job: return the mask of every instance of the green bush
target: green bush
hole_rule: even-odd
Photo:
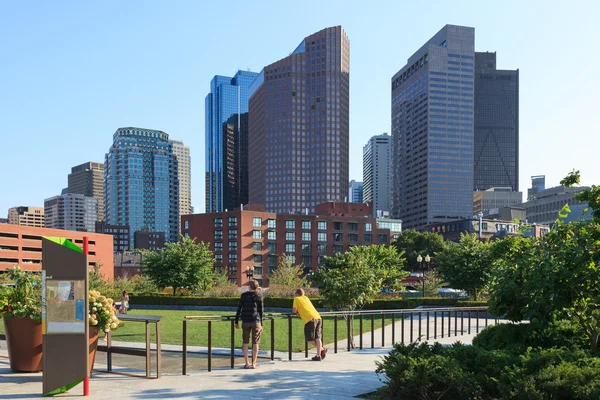
[[[600,399],[600,359],[592,357],[589,352],[582,350],[564,349],[528,349],[523,355],[507,350],[487,350],[480,347],[456,344],[447,348],[436,343],[431,346],[423,343],[419,345],[414,344],[408,345],[397,344],[392,351],[377,363],[377,375],[386,385],[381,394],[391,398],[414,399],[503,399],[508,398],[521,399]]]
[[[512,323],[493,325],[489,326],[483,330],[473,339],[473,345],[488,350],[507,350],[515,352],[522,353],[529,347],[551,348],[555,347],[580,348],[587,348],[588,339],[580,327],[576,324],[568,320],[559,320],[544,326],[529,323],[521,324],[512,324]]]

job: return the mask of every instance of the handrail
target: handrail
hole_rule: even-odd
[[[359,317],[359,348],[363,350],[363,321],[365,317],[370,319],[370,326],[371,348],[375,348],[375,315],[381,316],[381,346],[385,347],[386,316],[391,316],[391,344],[396,343],[396,316],[400,314],[401,343],[405,343],[405,320],[408,315],[407,324],[409,328],[409,343],[414,342],[414,325],[415,317],[418,316],[417,327],[418,331],[417,341],[424,339],[430,340],[430,316],[433,316],[433,338],[437,339],[439,333],[442,338],[452,336],[452,319],[454,319],[454,337],[466,334],[471,334],[471,321],[473,316],[476,321],[475,327],[478,334],[480,327],[480,314],[484,312],[485,326],[488,326],[489,310],[488,306],[475,306],[473,307],[452,307],[374,310],[335,311],[321,312],[320,315],[326,317],[333,317],[333,339],[334,353],[338,353],[338,317]],[[235,314],[206,316],[190,315],[183,318],[182,371],[184,376],[187,371],[187,342],[188,322],[208,322],[208,371],[212,371],[212,322],[229,322],[231,339],[230,350],[230,366],[234,369],[235,341]],[[275,345],[275,320],[287,319],[288,348],[288,359],[292,361],[293,348],[292,344],[293,332],[292,318],[294,315],[290,313],[265,313],[263,320],[270,321],[271,343],[270,359],[274,361]],[[350,318],[346,318],[347,352],[353,349],[354,325],[350,323]],[[308,345],[305,341],[304,353],[306,358],[308,357]],[[426,316],[426,323],[422,324],[422,315]],[[426,328],[426,332],[421,331],[424,324]],[[467,330],[465,330],[465,319],[467,319]],[[442,328],[438,330],[438,320]],[[460,315],[460,330],[459,327],[459,313]],[[499,320],[495,318],[495,325]]]

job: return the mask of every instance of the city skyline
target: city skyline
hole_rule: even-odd
[[[359,157],[369,131],[390,131],[389,110],[389,77],[403,65],[407,55],[446,23],[476,27],[477,49],[497,51],[502,68],[520,70],[520,180],[523,191],[530,175],[545,174],[550,186],[554,186],[571,168],[582,170],[584,184],[597,183],[600,178],[593,165],[594,138],[586,138],[592,126],[592,93],[597,92],[598,82],[584,77],[594,75],[591,69],[598,56],[592,54],[592,61],[579,66],[580,71],[568,81],[555,81],[553,71],[564,70],[579,54],[586,53],[583,38],[591,36],[592,14],[599,6],[590,2],[589,13],[577,14],[578,23],[563,22],[576,10],[519,5],[520,13],[513,14],[508,6],[485,12],[475,2],[432,15],[427,22],[410,22],[398,28],[390,23],[400,6],[390,2],[359,13],[350,5],[347,10],[327,4],[319,15],[310,15],[305,6],[295,10],[296,17],[284,22],[272,17],[264,27],[256,23],[257,12],[236,19],[235,29],[213,43],[201,40],[203,28],[194,28],[184,21],[198,19],[198,14],[217,15],[220,7],[183,4],[168,8],[151,3],[144,9],[144,19],[131,18],[140,10],[134,5],[119,6],[120,14],[115,16],[110,4],[103,9],[89,5],[71,7],[41,4],[35,14],[26,6],[10,5],[0,17],[0,41],[10,62],[0,67],[3,76],[12,76],[5,84],[6,94],[0,101],[6,128],[11,134],[4,137],[6,148],[16,148],[24,137],[28,137],[30,157],[49,159],[54,167],[35,172],[40,184],[30,188],[25,177],[33,175],[33,164],[14,168],[19,159],[17,154],[8,154],[0,162],[9,194],[0,197],[0,211],[21,204],[41,207],[44,199],[57,194],[64,185],[64,171],[87,160],[101,161],[109,133],[119,126],[145,126],[166,131],[185,142],[193,151],[192,196],[196,210],[204,210],[202,93],[206,83],[215,73],[250,68],[256,71],[297,44],[298,31],[307,34],[335,24],[343,25],[352,40],[353,54],[351,65],[353,70],[350,95],[350,160]],[[242,32],[247,40],[258,44],[239,49],[234,56],[200,59],[189,54],[188,48],[201,46],[203,54],[209,54],[216,46],[233,45]],[[174,33],[138,32],[141,22],[172,21],[183,19]],[[57,147],[55,137],[76,131],[79,125],[91,126],[85,135],[71,135]],[[565,104],[557,114],[547,111],[569,96],[578,96],[578,104]],[[133,48],[133,59],[161,54],[151,62],[115,62],[116,58],[127,60]],[[270,30],[277,30],[279,41],[268,45],[259,42]],[[124,88],[139,94],[133,103],[125,96],[114,96]],[[360,166],[351,164],[349,178],[361,180]],[[417,5],[406,5],[404,13],[417,13]],[[567,23],[569,28],[557,30],[553,27]],[[502,23],[510,19],[510,26]]]

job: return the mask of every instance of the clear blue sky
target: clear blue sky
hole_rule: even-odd
[[[204,101],[213,75],[233,75],[238,68],[258,71],[265,65],[290,54],[304,37],[327,26],[342,25],[350,39],[350,135],[351,179],[362,179],[362,148],[370,136],[390,131],[390,77],[404,65],[407,58],[444,25],[448,23],[475,27],[477,51],[497,51],[499,68],[520,69],[520,190],[526,192],[531,174],[546,174],[548,185],[554,185],[573,168],[581,169],[584,184],[600,184],[600,170],[596,161],[599,147],[598,108],[600,54],[596,35],[600,7],[597,1],[408,2],[404,1],[223,1],[0,1],[0,218],[14,205],[43,205],[43,199],[60,193],[72,166],[88,161],[103,161],[117,127],[132,126],[163,130],[192,148],[192,202],[197,211],[204,212]]]

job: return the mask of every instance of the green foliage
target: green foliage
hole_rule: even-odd
[[[402,270],[403,256],[392,246],[373,245],[361,247],[353,247],[349,252],[337,254],[333,257],[326,257],[325,261],[313,276],[313,281],[317,286],[326,306],[332,310],[357,310],[372,302],[375,295],[383,289],[399,289],[401,280],[409,274]]]
[[[581,327],[569,320],[559,320],[546,325],[542,325],[534,323],[515,324],[509,323],[488,326],[477,335],[473,340],[473,346],[488,350],[506,350],[517,353],[524,353],[527,348],[557,348],[564,347],[573,349],[587,347],[588,340]]]
[[[148,293],[155,292],[159,289],[152,280],[148,276],[142,275],[134,275],[133,277],[125,276],[114,280],[113,285],[113,290],[109,292],[105,292],[108,296],[114,299],[119,299],[125,290],[129,293],[135,292],[142,293]]]
[[[578,170],[573,169],[573,171],[571,172],[564,178],[560,181],[560,184],[566,187],[572,187],[580,184],[580,171]]]
[[[455,243],[449,244],[444,252],[437,255],[437,262],[440,274],[449,284],[452,288],[464,290],[476,299],[481,291],[486,289],[488,286],[492,269],[492,264],[490,256],[490,247],[489,242],[483,242],[478,239],[476,234],[467,234],[461,233],[461,237],[459,243]]]
[[[413,230],[405,230],[392,244],[397,250],[399,254],[403,253],[405,257],[404,263],[404,269],[410,271],[414,271],[418,270],[420,266],[417,260],[418,255],[424,257],[427,255],[434,257],[446,250],[447,243],[440,234],[432,232],[420,232]]]
[[[113,292],[113,282],[100,273],[100,271],[102,264],[97,262],[94,266],[93,270],[89,272],[88,276],[89,282],[89,290],[95,290],[103,294],[112,296]]]
[[[184,288],[205,291],[209,290],[213,284],[213,265],[214,261],[212,252],[208,249],[208,245],[204,243],[196,244],[194,240],[190,238],[182,238],[182,241],[173,243],[166,243],[166,248],[161,251],[145,251],[142,264],[143,266],[143,274],[149,277],[159,288],[172,287],[174,296],[179,288]]]
[[[22,270],[18,267],[14,267],[6,272],[9,281],[15,284],[14,286],[4,287],[0,287],[0,317],[9,318],[16,318],[29,317],[37,322],[41,321],[42,298],[40,273]]]
[[[522,356],[509,351],[497,350],[490,351],[479,347],[457,344],[447,347],[435,343],[432,347],[426,344],[395,345],[393,350],[377,363],[377,373],[386,386],[383,392],[391,398],[414,399],[502,399],[506,398],[527,399],[595,399],[600,398],[600,359],[592,357],[586,351],[565,349],[527,349]]]
[[[284,252],[279,256],[278,265],[275,271],[269,275],[269,285],[277,285],[294,288],[302,287],[306,285],[306,278],[302,277],[303,271],[303,264],[298,265],[294,265]]]

